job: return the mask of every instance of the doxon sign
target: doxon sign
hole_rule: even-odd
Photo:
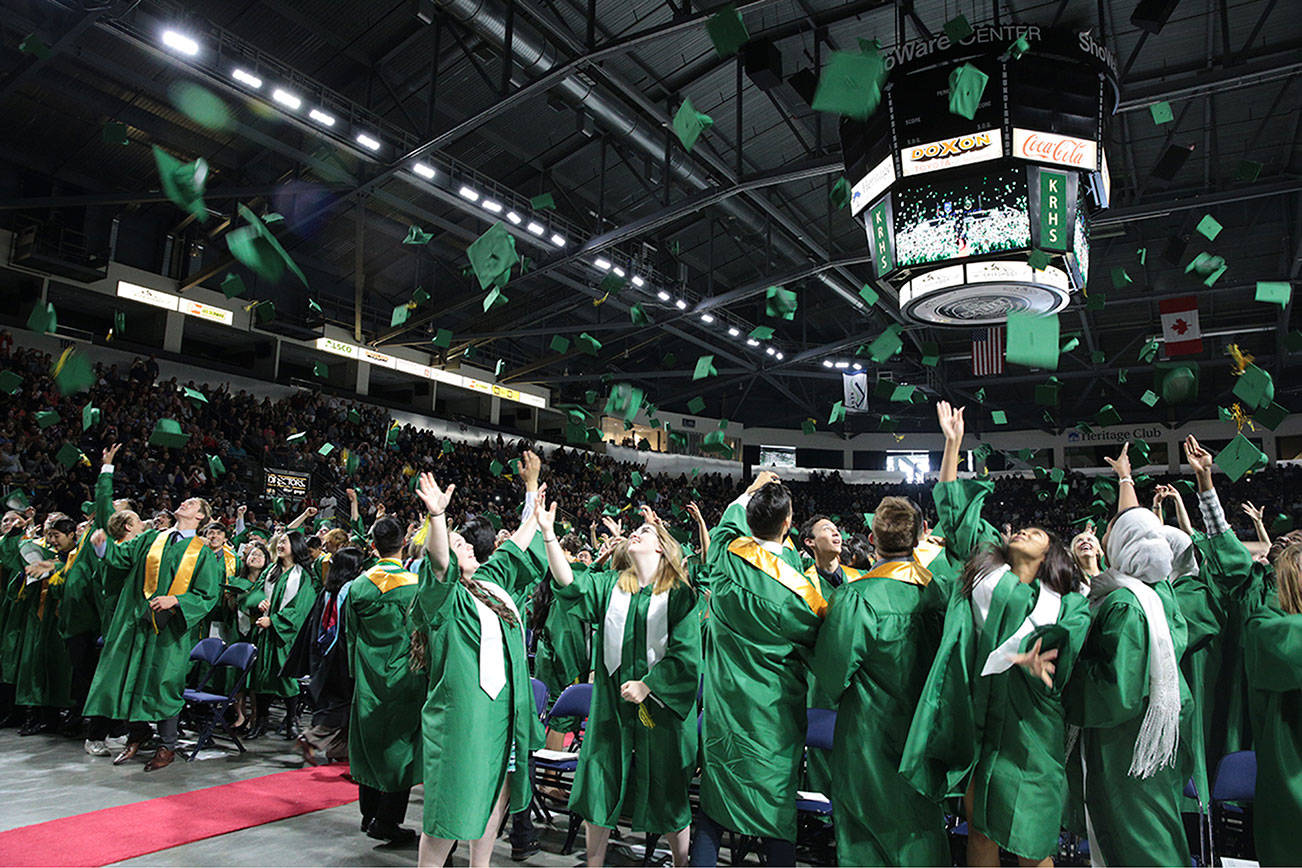
[[[999,130],[989,130],[918,145],[901,152],[902,174],[908,176],[1002,158],[1002,138]]]
[[[1052,163],[1092,171],[1097,164],[1097,145],[1094,141],[1057,134],[1013,128],[1013,156],[1034,161]]]

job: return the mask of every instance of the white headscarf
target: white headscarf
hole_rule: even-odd
[[[1135,744],[1129,774],[1142,779],[1175,762],[1179,742],[1180,694],[1178,665],[1169,626],[1160,598],[1150,586],[1178,575],[1197,574],[1190,537],[1175,528],[1167,527],[1148,509],[1132,508],[1117,516],[1108,534],[1106,554],[1110,568],[1094,578],[1090,594],[1092,604],[1096,606],[1113,590],[1124,587],[1135,595],[1145,615],[1149,641],[1149,703]]]

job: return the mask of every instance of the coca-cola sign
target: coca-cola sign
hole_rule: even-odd
[[[1097,145],[1094,141],[1051,133],[1014,128],[1012,153],[1016,157],[1033,161],[1067,166],[1087,171],[1094,171],[1097,165]]]

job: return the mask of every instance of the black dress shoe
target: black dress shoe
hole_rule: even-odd
[[[415,841],[417,836],[414,830],[389,823],[382,822],[377,819],[372,821],[367,829],[367,835],[374,839],[386,841],[388,844],[397,845],[410,843]]]
[[[538,838],[534,837],[525,842],[523,845],[517,845],[513,843],[510,857],[512,861],[522,861],[539,852],[541,850]]]
[[[370,825],[373,819],[372,817],[363,817],[361,821],[361,826],[360,831],[364,833],[368,831]]]
[[[244,738],[248,740],[254,740],[262,737],[267,731],[267,727],[265,719],[260,719],[251,726]]]
[[[18,736],[27,736],[57,732],[59,727],[57,722],[42,721],[38,718],[34,718],[26,723],[18,732]]]

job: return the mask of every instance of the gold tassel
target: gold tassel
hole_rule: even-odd
[[[643,725],[649,728],[654,728],[655,724],[648,711],[645,704],[639,704],[638,719]]]
[[[1232,417],[1237,426],[1237,430],[1240,434],[1245,424],[1248,426],[1250,431],[1255,431],[1255,427],[1250,418],[1244,412],[1242,405],[1236,401],[1232,406]]]
[[[1232,361],[1232,373],[1237,376],[1242,374],[1247,365],[1252,363],[1255,359],[1253,355],[1243,352],[1237,344],[1232,344],[1227,348]]]

